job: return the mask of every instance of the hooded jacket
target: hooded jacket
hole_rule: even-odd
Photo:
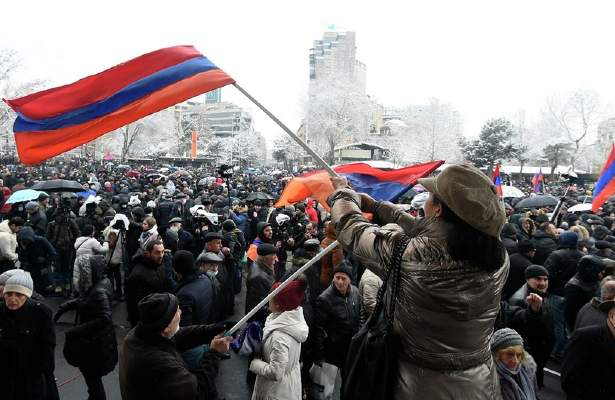
[[[8,219],[0,223],[0,260],[6,260],[15,261],[19,258],[16,252],[17,246],[17,235],[10,230],[9,223]]]
[[[301,374],[299,360],[301,349],[301,344],[307,340],[309,330],[303,315],[302,307],[298,307],[294,310],[271,314],[267,318],[263,332],[263,359],[253,359],[250,365],[250,370],[257,375],[253,393],[252,400],[272,400],[276,399],[295,400],[302,400]]]
[[[500,296],[509,268],[508,256],[501,265],[489,273],[465,262],[453,261],[447,251],[444,222],[434,220],[425,231],[412,238],[403,255],[401,265],[401,285],[394,320],[394,329],[400,340],[398,356],[399,370],[394,399],[425,399],[492,400],[501,398],[498,377],[489,347],[489,341],[500,306]],[[382,278],[383,266],[388,265],[400,230],[411,232],[416,225],[416,220],[392,204],[386,202],[378,203],[373,217],[385,225],[381,227],[366,222],[358,206],[361,202],[359,194],[343,188],[333,193],[329,200],[332,204],[332,220],[337,226],[337,238],[345,249],[352,253],[352,257]]]

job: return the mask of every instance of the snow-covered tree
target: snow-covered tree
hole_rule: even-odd
[[[317,80],[310,86],[309,95],[306,107],[306,116],[309,139],[315,144],[314,148],[330,163],[334,163],[334,149],[340,145],[363,140],[367,137],[376,106],[374,102],[360,90],[354,82],[343,76],[330,75],[330,77]]]
[[[460,142],[461,150],[466,160],[472,163],[479,168],[487,168],[488,175],[490,175],[497,161],[514,158],[522,150],[519,146],[511,143],[511,138],[513,131],[513,127],[510,121],[502,118],[488,120],[482,128],[478,139],[470,140],[462,138]]]

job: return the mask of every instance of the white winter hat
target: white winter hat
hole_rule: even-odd
[[[4,272],[5,273],[0,274],[0,285],[4,286],[9,278],[14,275],[21,273],[24,273],[25,271],[21,269],[12,269]]]
[[[14,292],[22,294],[30,298],[33,292],[33,281],[31,277],[29,272],[24,271],[24,273],[18,273],[8,278],[4,287],[4,293]]]

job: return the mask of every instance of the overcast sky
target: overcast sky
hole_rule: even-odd
[[[357,56],[367,67],[367,91],[386,107],[423,103],[433,96],[450,103],[462,113],[465,135],[476,135],[485,119],[501,116],[510,117],[524,108],[530,115],[538,110],[549,95],[579,88],[593,88],[599,93],[604,104],[615,104],[615,54],[613,50],[615,3],[606,1],[433,1],[288,1],[172,1],[160,2],[131,0],[94,2],[84,1],[29,1],[6,0],[1,7],[0,47],[16,49],[23,59],[22,79],[45,79],[53,86],[69,83],[155,49],[180,44],[192,44],[268,107],[294,130],[299,126],[303,101],[308,83],[308,50],[329,25],[357,32]],[[270,140],[282,132],[252,106],[257,128]],[[231,86],[223,91],[223,98],[248,107],[249,103]]]

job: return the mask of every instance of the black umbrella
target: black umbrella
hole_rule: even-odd
[[[591,203],[594,197],[586,195],[582,195],[577,197],[578,202],[585,203]]]
[[[273,200],[274,198],[268,194],[261,192],[252,192],[247,196],[245,200],[247,201],[262,200]]]
[[[54,180],[40,181],[31,186],[30,189],[43,191],[50,192],[80,192],[84,190],[83,186],[79,183],[75,181],[60,179],[56,179]]]
[[[552,206],[556,206],[559,200],[555,197],[551,195],[535,195],[537,196],[532,196],[524,199],[515,204],[515,209],[532,208],[538,208]]]

